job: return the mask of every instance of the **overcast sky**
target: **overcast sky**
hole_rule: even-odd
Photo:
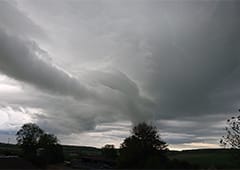
[[[184,0],[79,0],[24,0],[8,1],[0,0],[0,142],[15,142],[15,133],[23,123],[34,122],[48,132],[56,134],[63,144],[70,144],[102,147],[105,143],[118,145],[129,135],[132,125],[142,121],[148,121],[159,127],[162,139],[168,143],[170,148],[177,149],[219,147],[219,138],[225,134],[224,127],[228,118],[236,114],[240,104],[240,19],[240,5],[239,1],[214,0],[210,1]]]

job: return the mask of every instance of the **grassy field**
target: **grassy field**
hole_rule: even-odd
[[[200,150],[196,150],[176,151],[172,152],[174,151],[168,153],[168,157],[171,159],[175,159],[187,161],[188,162],[200,166],[198,167],[211,168],[230,169],[240,169],[240,151],[227,149],[198,149]]]
[[[196,150],[174,151],[170,151],[168,152],[168,156],[170,159],[174,159],[186,161],[192,164],[197,165],[200,167],[205,168],[209,168],[214,169],[212,168],[223,169],[240,169],[240,150],[220,149],[198,149],[200,150]],[[63,149],[65,158],[66,160],[70,160],[82,156],[101,156],[101,150],[98,148],[93,147],[77,146],[73,146],[63,145]],[[4,144],[0,143],[0,155],[6,155],[6,153],[12,155],[19,155],[21,152],[20,148],[16,145],[8,144]]]
[[[63,145],[63,149],[64,155],[66,160],[69,160],[83,156],[101,156],[101,150],[99,148],[91,147],[81,146],[77,146]]]
[[[21,154],[21,150],[17,145],[9,144],[0,143],[0,155],[19,155]]]

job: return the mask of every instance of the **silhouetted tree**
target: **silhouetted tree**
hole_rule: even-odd
[[[104,157],[110,159],[114,159],[112,160],[116,159],[117,155],[117,151],[114,146],[115,145],[106,144],[101,150]]]
[[[53,145],[57,145],[58,144],[58,140],[56,136],[52,134],[51,134],[46,133],[42,134],[39,140],[38,145],[41,147],[45,147]]]
[[[56,136],[52,134],[49,134],[45,133],[40,137],[38,145],[40,149],[40,151],[39,156],[44,158],[47,163],[53,163],[62,162],[64,159],[62,146],[58,143],[58,140]]]
[[[16,133],[17,138],[16,136],[17,143],[23,150],[24,156],[28,159],[36,163],[41,164],[51,163],[62,162],[63,160],[63,151],[61,146],[58,142],[58,140],[56,136],[52,134],[45,133],[39,126],[33,123],[27,123],[22,126],[20,130]]]
[[[131,136],[125,139],[120,148],[119,165],[120,168],[157,168],[164,167],[164,163],[168,160],[167,159],[165,155],[165,151],[167,150],[167,144],[163,141],[161,139],[155,126],[149,125],[147,123],[143,122],[133,127]],[[153,160],[158,160],[153,162],[150,161]]]
[[[41,136],[42,136],[44,132],[40,127],[35,124],[31,123],[26,123],[28,124],[24,124],[21,128],[16,134],[17,136],[16,141],[17,139],[17,144],[21,147],[25,156],[30,157],[34,157],[36,154],[36,149],[37,151],[39,141]]]
[[[229,146],[234,149],[240,149],[240,116],[236,116],[238,117],[232,117],[232,118],[227,120],[228,127],[226,127],[227,135],[222,137],[220,141],[220,144],[224,146],[225,147]],[[239,111],[240,113],[240,110]]]

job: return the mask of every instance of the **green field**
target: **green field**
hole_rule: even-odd
[[[240,150],[220,149],[198,149],[200,150],[195,150],[177,151],[173,151],[168,153],[168,157],[171,159],[176,159],[186,161],[192,164],[198,165],[200,167],[214,169],[212,168],[227,169],[240,169]]]
[[[0,155],[19,155],[21,154],[21,150],[17,145],[9,144],[0,143]]]
[[[80,156],[100,156],[101,154],[101,150],[98,148],[93,147],[79,146],[63,145],[63,149],[64,155],[66,158],[74,158]],[[21,155],[21,150],[17,145],[11,144],[0,143],[0,155]]]
[[[197,150],[173,151],[169,151],[168,153],[168,157],[173,160],[174,159],[185,161],[202,168],[219,169],[240,169],[240,150],[222,149],[199,149]],[[65,160],[69,160],[77,158],[83,156],[101,156],[101,149],[93,147],[77,146],[73,146],[63,145],[63,149],[65,158]],[[21,150],[20,149],[17,145],[9,144],[4,144],[0,143],[0,155],[4,155],[8,154],[13,155],[17,155],[21,154]]]
[[[83,156],[101,156],[101,150],[99,148],[91,147],[81,146],[77,146],[63,145],[63,149],[64,155],[66,160],[69,160]]]

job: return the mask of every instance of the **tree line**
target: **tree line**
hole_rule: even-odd
[[[131,135],[124,140],[121,144],[119,150],[115,149],[113,145],[105,145],[102,149],[102,154],[106,159],[116,160],[117,163],[116,168],[131,169],[129,168],[138,169],[144,168],[151,169],[157,169],[161,168],[168,169],[176,168],[191,169],[196,168],[196,167],[186,162],[177,160],[171,160],[167,158],[168,147],[167,143],[161,139],[157,128],[153,125],[142,122],[133,127],[131,131]],[[50,163],[54,163],[63,162],[64,158],[63,149],[59,142],[58,138],[53,134],[47,133],[43,130],[37,125],[33,123],[24,124],[16,134],[17,138],[17,143],[22,149],[25,158],[40,166],[45,166]],[[220,144],[226,147],[228,146],[235,149],[240,149],[240,116],[226,120],[228,125],[226,128],[227,134],[220,139]]]

